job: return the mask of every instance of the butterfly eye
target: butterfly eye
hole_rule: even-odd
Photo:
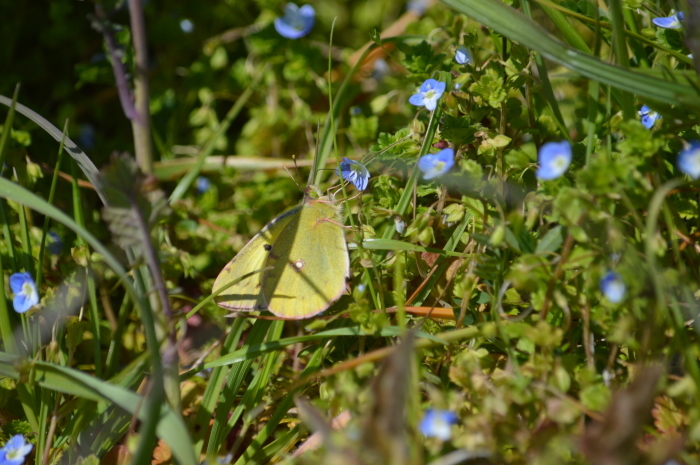
[[[272,250],[272,246],[269,244],[264,244],[264,246],[263,246],[265,250],[269,252],[270,251]]]

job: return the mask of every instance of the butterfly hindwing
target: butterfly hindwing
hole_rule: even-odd
[[[272,266],[271,270],[267,271],[262,279],[263,288],[268,310],[282,318],[298,319],[311,317],[325,310],[346,290],[346,278],[349,274],[349,260],[339,208],[324,197],[316,200],[309,200],[301,206],[301,210],[285,225],[284,230],[273,244],[265,266]]]
[[[277,217],[255,236],[239,252],[224,268],[215,281],[212,293],[232,282],[241,279],[238,283],[234,284],[216,297],[217,304],[224,308],[232,310],[261,310],[266,308],[266,303],[262,293],[263,272],[255,273],[241,280],[244,275],[264,268],[270,251],[287,226],[294,218],[303,205],[294,208]]]

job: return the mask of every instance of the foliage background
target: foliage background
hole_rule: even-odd
[[[383,65],[366,58],[355,75],[350,62],[370,39],[398,22],[407,9],[400,1],[317,1],[317,22],[311,34],[295,42],[281,38],[270,24],[284,6],[271,1],[150,2],[144,4],[149,52],[150,104],[159,188],[170,195],[205,146],[214,148],[199,172],[213,183],[205,193],[190,188],[172,202],[151,231],[160,269],[147,259],[148,241],[126,252],[119,247],[131,222],[113,224],[93,188],[51,176],[58,145],[32,118],[10,114],[5,127],[14,129],[1,151],[9,169],[3,184],[3,272],[42,269],[42,307],[23,317],[0,308],[4,351],[0,354],[2,439],[22,432],[36,445],[35,463],[197,463],[202,459],[240,464],[287,460],[302,463],[426,463],[439,460],[493,463],[697,463],[700,428],[697,316],[697,188],[674,167],[683,142],[698,138],[698,82],[684,37],[692,37],[692,14],[685,32],[657,29],[650,20],[687,5],[664,2],[548,2],[446,1],[408,19],[398,39],[384,41]],[[375,240],[351,251],[353,273],[348,292],[324,317],[299,323],[226,317],[210,300],[189,317],[184,316],[209,295],[214,278],[231,257],[271,219],[300,200],[302,193],[280,165],[296,155],[304,178],[316,150],[332,169],[336,155],[364,159],[373,175],[369,191],[346,204],[351,242]],[[1,5],[0,52],[0,94],[10,97],[20,81],[19,101],[60,128],[68,118],[68,134],[99,168],[108,165],[112,151],[133,151],[132,127],[124,116],[101,33],[93,28],[95,2],[5,2]],[[545,141],[571,139],[575,158],[565,178],[539,183],[534,174],[537,150]],[[456,168],[435,183],[417,182],[416,158],[444,142],[458,149]],[[421,437],[416,428],[427,407],[453,410],[460,416],[449,441]],[[447,82],[449,91],[433,116],[405,103],[428,76]],[[125,159],[113,162],[97,187],[153,192]],[[123,3],[103,2],[130,71],[133,75],[128,10]],[[618,306],[603,298],[598,281],[609,268],[622,274],[628,297]],[[46,214],[65,245],[62,254],[40,258]],[[312,431],[322,432],[324,447],[292,459],[289,453]],[[153,311],[159,274],[163,275],[174,315]],[[635,112],[643,102],[664,117],[651,132],[641,125]],[[475,65],[459,66],[453,60],[456,45],[469,46]],[[349,424],[332,434],[325,420],[350,412]],[[315,176],[324,188],[338,181],[328,170]],[[97,239],[82,233],[55,212],[63,211]],[[163,197],[142,198],[147,209],[159,210]],[[24,351],[11,347],[8,329],[15,328]],[[58,187],[51,208],[29,194],[48,200],[52,184]],[[173,357],[170,333],[177,341],[179,366],[170,366]],[[230,122],[226,118],[236,101],[245,104]],[[406,327],[419,329],[417,340],[401,336]],[[408,225],[403,236],[395,233],[396,217]],[[60,170],[78,175],[66,156]],[[421,319],[436,306],[443,318]],[[127,279],[115,263],[135,270]],[[331,111],[338,130],[327,131]],[[329,105],[329,79],[337,106]]]

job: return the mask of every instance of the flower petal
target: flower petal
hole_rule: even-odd
[[[539,167],[536,173],[537,177],[542,180],[552,180],[557,178],[564,174],[569,167],[572,157],[571,144],[567,141],[550,142],[543,145],[538,152],[538,157]]]
[[[472,58],[471,54],[467,48],[463,46],[459,46],[456,50],[455,55],[455,60],[458,64],[463,65],[472,63]]]
[[[424,94],[422,93],[418,93],[413,95],[409,98],[409,103],[410,103],[417,106],[423,106],[424,104]]]
[[[426,79],[420,87],[420,91],[421,93],[425,93],[432,89],[436,89],[435,88],[439,82],[434,79]]]
[[[315,19],[315,11],[311,5],[305,5],[300,8],[296,5],[292,3],[288,3],[285,7],[285,12],[284,16],[276,18],[274,23],[275,28],[279,34],[288,39],[298,39],[308,34],[314,25]]]
[[[700,178],[700,141],[691,141],[689,146],[680,152],[679,154],[677,163],[680,170],[691,177],[692,179],[696,180]]]
[[[419,424],[419,430],[425,437],[435,437],[444,441],[449,440],[451,436],[451,426],[459,421],[458,420],[457,415],[452,412],[444,410],[428,409]]]
[[[612,271],[608,271],[600,281],[600,287],[601,291],[608,300],[613,303],[618,303],[623,300],[626,292],[626,284],[619,273]]]
[[[655,25],[662,28],[673,29],[681,29],[681,24],[677,15],[671,15],[673,16],[665,17],[653,18],[652,21]]]

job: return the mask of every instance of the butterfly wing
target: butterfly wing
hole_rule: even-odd
[[[223,269],[218,276],[213,286],[212,293],[235,281],[241,280],[224,291],[215,298],[219,306],[232,310],[262,310],[266,308],[265,300],[262,294],[262,282],[264,272],[254,273],[244,279],[245,275],[265,268],[270,251],[287,226],[294,218],[304,205],[294,208],[284,213],[273,220],[246,244],[239,252]]]
[[[281,317],[291,319],[301,319],[313,316],[325,310],[342,295],[346,288],[346,278],[349,274],[349,259],[338,207],[329,202],[326,198],[315,200],[309,200],[301,207],[301,211],[291,219],[273,245],[265,265],[273,268],[263,276],[263,288],[268,310]]]

